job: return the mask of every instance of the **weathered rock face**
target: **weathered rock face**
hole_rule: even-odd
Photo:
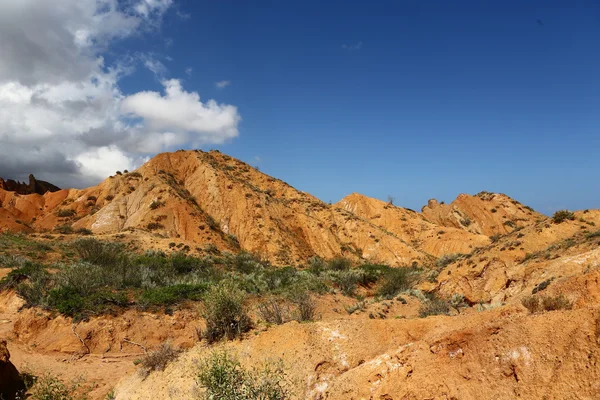
[[[490,236],[509,233],[518,228],[534,224],[536,221],[548,218],[515,200],[503,194],[482,192],[474,196],[466,194],[461,194],[450,204],[443,204],[434,199],[429,200],[428,204],[422,208],[422,213],[426,220],[441,226],[452,227],[465,230],[472,233]]]
[[[450,206],[431,201],[420,213],[357,194],[348,196],[337,204],[330,205],[277,179],[263,173],[236,159],[216,151],[179,151],[159,154],[135,171],[115,174],[96,186],[81,190],[76,189],[41,192],[45,186],[31,177],[29,185],[21,184],[21,190],[34,193],[22,196],[16,191],[0,190],[0,230],[28,232],[52,230],[58,227],[75,230],[84,229],[98,235],[113,234],[128,230],[134,230],[148,237],[150,242],[182,242],[191,249],[213,246],[220,250],[253,252],[278,265],[301,264],[314,255],[328,259],[341,256],[360,262],[383,263],[398,266],[430,264],[434,258],[453,253],[469,254],[476,248],[489,245],[492,236],[506,234],[548,218],[504,195],[484,192],[474,196],[462,194]],[[4,182],[4,187],[15,186]]]
[[[6,341],[2,340],[0,343],[0,399],[7,400],[12,400],[16,399],[18,394],[25,391],[25,386],[21,377],[17,369],[10,361],[10,354],[8,350]]]
[[[35,194],[35,193],[43,195],[47,192],[55,192],[61,190],[58,187],[48,182],[39,180],[36,179],[33,174],[29,174],[29,183],[23,183],[10,179],[5,180],[0,177],[0,189],[15,192],[19,194]]]

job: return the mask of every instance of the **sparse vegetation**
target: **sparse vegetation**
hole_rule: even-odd
[[[248,400],[252,399],[269,400],[285,400],[291,398],[291,393],[287,388],[287,378],[281,363],[263,365],[262,368],[248,369],[243,368],[237,358],[226,352],[214,352],[201,362],[197,377],[198,384],[205,390],[201,398],[207,400]]]
[[[570,220],[575,220],[575,216],[574,213],[567,210],[559,210],[554,213],[552,219],[554,223],[562,223],[563,221]]]
[[[535,313],[543,311],[551,311],[560,310],[571,309],[573,305],[563,294],[560,294],[556,296],[528,296],[523,298],[521,302],[523,306],[527,308],[530,313]]]
[[[57,216],[62,218],[67,217],[72,217],[76,214],[75,210],[71,209],[59,209],[56,214]]]
[[[163,229],[164,227],[165,226],[157,222],[151,222],[147,224],[146,227],[149,230],[154,230]]]
[[[60,379],[48,373],[47,373],[35,379],[30,390],[30,395],[26,399],[35,400],[87,400],[86,390],[90,388],[84,388],[80,380],[76,380],[70,383],[66,383]]]
[[[289,318],[289,308],[285,306],[281,300],[273,298],[269,298],[258,305],[258,314],[262,320],[268,323],[273,324],[279,325],[285,323]]]
[[[169,363],[175,360],[179,355],[180,351],[174,348],[170,343],[166,342],[153,351],[149,353],[143,358],[139,364],[141,368],[140,371],[143,376],[147,376],[153,371],[163,371]]]
[[[166,202],[158,200],[153,200],[150,204],[150,209],[154,210],[164,206]]]
[[[383,279],[377,291],[378,295],[384,298],[392,298],[401,292],[410,289],[415,280],[416,271],[410,269],[405,267],[399,268],[392,268],[387,271],[383,277]]]
[[[232,339],[240,336],[251,328],[252,323],[245,307],[244,302],[245,297],[242,291],[230,283],[222,283],[211,288],[204,298],[204,310],[203,315],[206,320],[206,329],[204,333],[204,338],[210,343],[223,339]]]
[[[450,306],[448,302],[442,299],[434,298],[429,300],[422,304],[419,310],[419,316],[423,318],[424,317],[435,315],[448,315],[450,311]]]

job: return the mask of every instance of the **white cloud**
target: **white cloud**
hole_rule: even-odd
[[[157,59],[150,55],[147,54],[140,57],[143,60],[144,66],[148,69],[159,78],[163,78],[167,73],[167,69],[163,63]]]
[[[213,100],[203,103],[196,92],[187,92],[182,89],[180,80],[174,79],[163,81],[165,89],[165,96],[157,92],[142,92],[126,97],[121,104],[121,110],[130,116],[142,118],[144,127],[151,131],[162,131],[167,130],[174,135],[189,134],[193,143],[221,143],[238,135],[237,125],[240,119],[236,107],[229,105],[219,104]]]
[[[359,41],[353,44],[343,44],[341,47],[346,50],[352,52],[352,51],[356,51],[361,49],[363,45],[363,41]]]
[[[226,88],[227,87],[231,85],[231,81],[227,80],[223,80],[215,83],[216,87],[220,89]]]
[[[142,92],[128,96],[122,92],[119,83],[123,76],[132,72],[134,63],[141,62],[162,80],[167,71],[164,65],[155,57],[128,59],[122,58],[115,64],[107,65],[102,55],[115,39],[141,34],[158,26],[163,16],[172,5],[172,0],[62,0],[58,2],[30,0],[5,0],[0,2],[0,156],[0,176],[23,179],[30,173],[61,186],[82,186],[92,184],[119,169],[131,169],[147,158],[148,154],[183,146],[190,141],[194,144],[219,143],[236,136],[240,118],[235,107],[210,101],[201,102],[198,93],[185,91],[178,80],[165,81],[165,96],[155,92]],[[153,111],[144,110],[147,105]]]
[[[193,71],[194,70],[190,67],[186,68],[185,71],[186,75],[191,76]]]
[[[80,154],[76,156],[75,161],[81,165],[82,172],[86,175],[100,180],[106,178],[110,175],[114,174],[117,170],[133,169],[134,165],[133,160],[116,146],[112,145],[97,148]]]

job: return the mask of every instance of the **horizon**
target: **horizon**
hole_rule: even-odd
[[[471,1],[429,4],[385,2],[376,3],[262,2],[258,5],[154,0],[127,2],[101,0],[67,1],[62,7],[15,0],[0,5],[0,74],[0,177],[24,181],[29,174],[64,188],[93,186],[118,170],[132,170],[157,153],[182,149],[217,149],[326,202],[336,202],[353,192],[385,201],[391,195],[398,206],[419,210],[432,198],[449,203],[461,193],[475,194],[482,191],[503,193],[547,215],[559,209],[579,210],[600,207],[600,185],[594,185],[598,169],[594,162],[600,145],[599,79],[600,4],[592,1],[510,2],[492,5]]]

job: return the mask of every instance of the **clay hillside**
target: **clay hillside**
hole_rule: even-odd
[[[549,218],[505,195],[485,192],[474,195],[463,194],[447,205],[431,199],[419,212],[354,193],[331,205],[219,152],[181,151],[158,155],[135,171],[121,171],[90,188],[27,193],[5,186],[0,192],[0,392],[4,398],[59,399],[357,399],[600,399],[600,210],[559,211]]]
[[[473,249],[490,243],[489,237],[531,224],[543,217],[506,196],[484,193],[476,196],[462,195],[450,205],[440,205],[434,200],[419,213],[356,194],[351,195],[334,205],[329,205],[306,193],[297,190],[282,181],[264,174],[238,160],[218,152],[181,151],[158,155],[134,172],[118,172],[97,186],[82,190],[63,190],[25,196],[15,191],[0,190],[0,226],[11,231],[33,232],[52,231],[89,231],[98,236],[134,230],[145,236],[149,246],[163,248],[175,240],[193,249],[209,244],[234,251],[240,249],[257,254],[279,265],[300,263],[315,255],[327,259],[339,256],[360,260],[398,265],[422,264],[442,255],[452,253],[469,253]]]

